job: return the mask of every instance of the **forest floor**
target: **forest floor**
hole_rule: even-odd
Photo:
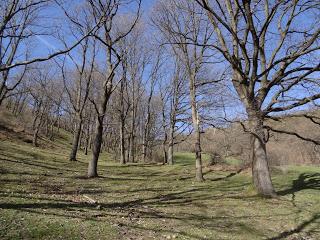
[[[85,179],[87,163],[90,156],[79,154],[79,161],[70,163],[67,159],[70,139],[66,135],[42,148],[35,148],[22,139],[16,140],[9,136],[0,138],[0,239],[202,239],[310,239],[320,239],[320,167],[308,166],[288,166],[273,171],[273,181],[279,195],[279,199],[264,199],[256,195],[253,189],[249,171],[238,173],[224,168],[218,169],[205,168],[205,182],[199,183],[194,181],[194,159],[191,153],[176,153],[175,158],[176,163],[173,167],[156,164],[130,164],[121,166],[113,161],[112,156],[103,154],[99,164],[99,179]]]

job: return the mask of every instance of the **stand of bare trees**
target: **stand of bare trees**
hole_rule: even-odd
[[[320,91],[319,84],[319,37],[320,31],[319,2],[303,0],[284,1],[178,0],[157,0],[148,20],[144,14],[142,0],[89,0],[71,7],[65,2],[45,0],[3,1],[0,10],[0,108],[5,106],[16,116],[27,114],[33,117],[28,123],[33,136],[33,146],[41,146],[44,136],[54,141],[60,129],[72,133],[72,139],[69,160],[76,161],[79,151],[83,150],[85,155],[92,154],[87,171],[88,178],[97,177],[100,153],[105,151],[113,154],[120,164],[143,162],[158,162],[171,165],[175,164],[174,153],[178,144],[192,139],[192,150],[195,154],[196,181],[204,181],[202,160],[204,151],[203,140],[208,150],[208,136],[212,129],[234,127],[231,123],[238,122],[246,136],[250,135],[250,142],[241,145],[241,151],[246,151],[247,161],[252,163],[253,182],[259,194],[269,197],[276,196],[270,174],[267,144],[273,134],[286,134],[318,146],[319,140],[288,128],[282,128],[272,122],[281,122],[284,117],[297,111],[319,106]],[[54,8],[66,22],[61,26],[42,20],[42,10]],[[294,116],[306,118],[311,124],[319,125],[319,118],[309,113]],[[32,51],[37,40],[52,47],[47,51]],[[223,151],[227,155],[235,141],[223,136],[227,146]],[[218,145],[213,134],[210,138],[212,145]],[[240,134],[238,127],[234,132]]]

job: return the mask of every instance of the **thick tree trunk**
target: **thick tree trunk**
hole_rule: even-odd
[[[267,197],[272,197],[276,196],[272,182],[269,168],[268,164],[268,160],[266,148],[266,143],[265,134],[263,128],[263,120],[261,117],[253,115],[254,114],[249,114],[249,119],[251,135],[252,159],[252,170],[253,182],[255,187],[260,195]]]
[[[102,143],[103,125],[103,117],[99,116],[97,117],[96,124],[95,135],[93,145],[92,154],[92,158],[90,162],[89,161],[88,172],[88,178],[98,177],[97,168],[98,161],[100,153]]]
[[[77,159],[76,158],[79,145],[80,138],[82,126],[82,120],[80,119],[78,119],[75,125],[75,130],[73,136],[72,148],[70,153],[69,160],[72,161],[77,161]]]

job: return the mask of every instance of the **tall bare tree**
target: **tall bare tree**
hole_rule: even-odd
[[[276,196],[272,183],[269,170],[266,144],[268,137],[266,129],[273,131],[272,127],[266,127],[265,118],[273,118],[275,113],[286,112],[305,105],[320,98],[318,85],[319,81],[318,73],[320,69],[319,58],[319,52],[320,48],[319,41],[320,28],[318,15],[319,11],[319,2],[302,0],[284,1],[267,0],[263,1],[252,1],[248,0],[238,1],[226,0],[222,1],[196,0],[200,7],[205,10],[215,32],[214,38],[217,39],[218,43],[211,42],[211,46],[218,50],[231,67],[233,71],[232,76],[232,84],[244,106],[248,121],[244,125],[246,131],[250,132],[251,136],[253,181],[258,193],[267,196]]]
[[[65,73],[64,66],[65,64],[61,67],[62,71],[62,75],[64,83],[65,88],[75,116],[74,129],[73,139],[72,143],[72,147],[69,158],[70,161],[76,161],[76,157],[78,149],[79,141],[81,140],[80,136],[82,129],[84,118],[84,112],[87,102],[89,95],[92,79],[94,76],[95,59],[97,55],[96,48],[96,42],[94,38],[86,38],[80,45],[79,55],[80,61],[78,60],[77,56],[78,55],[74,56],[68,53],[67,58],[73,62],[75,67],[75,71],[72,71],[72,75]],[[73,81],[70,82],[71,78]],[[71,83],[71,87],[69,86]]]
[[[153,19],[154,23],[164,35],[167,44],[171,44],[174,53],[185,65],[186,73],[188,74],[189,82],[189,94],[191,109],[193,127],[196,138],[195,144],[196,166],[196,179],[199,181],[203,181],[201,150],[201,122],[199,114],[199,109],[197,104],[198,98],[197,87],[199,80],[200,74],[205,62],[206,55],[209,49],[207,43],[211,35],[211,30],[208,24],[204,19],[204,11],[198,8],[195,2],[167,0],[159,3],[156,14]],[[202,43],[197,45],[195,44],[191,45],[187,44],[188,39],[193,39]],[[195,13],[197,9],[199,12]]]
[[[138,8],[137,13],[129,27],[121,31],[115,31],[116,17],[119,13],[119,8],[129,3],[128,2],[119,0],[107,0],[103,1],[99,0],[91,0],[89,1],[92,13],[97,24],[103,18],[102,26],[100,30],[93,35],[101,44],[104,47],[106,56],[106,75],[102,83],[102,89],[98,101],[95,101],[95,107],[97,115],[96,122],[92,153],[93,155],[88,167],[88,177],[90,178],[98,176],[97,165],[101,149],[103,130],[103,124],[107,107],[107,105],[111,95],[115,88],[114,83],[115,72],[121,61],[121,57],[116,49],[116,44],[128,35],[129,35],[139,19],[141,0],[137,0]]]

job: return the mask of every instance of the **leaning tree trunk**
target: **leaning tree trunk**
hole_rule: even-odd
[[[75,131],[73,137],[72,147],[69,158],[70,161],[75,161],[77,160],[76,157],[79,145],[80,138],[82,125],[82,121],[81,119],[77,119],[75,125]]]
[[[102,143],[103,127],[103,116],[98,116],[96,123],[95,136],[93,141],[92,158],[90,162],[89,161],[88,172],[88,178],[91,178],[98,177],[97,168],[98,161],[100,153]]]
[[[276,195],[273,186],[270,173],[266,148],[266,143],[265,134],[263,128],[263,120],[261,117],[249,114],[249,119],[251,136],[252,158],[252,170],[253,182],[255,187],[260,195],[267,197],[272,197]]]
[[[111,93],[112,87],[112,83],[108,82],[106,82],[104,88],[105,89],[99,109],[97,113],[98,114],[96,119],[95,132],[93,141],[92,154],[92,158],[88,166],[88,171],[87,175],[89,179],[90,178],[98,177],[97,168],[98,161],[101,150],[102,143],[103,129],[103,124],[107,106]]]

